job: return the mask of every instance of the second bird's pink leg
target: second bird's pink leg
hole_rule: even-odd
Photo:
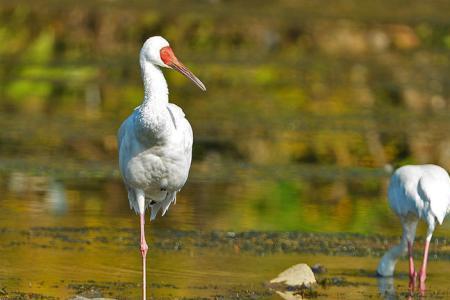
[[[415,271],[414,265],[413,254],[413,244],[410,242],[408,242],[408,246],[409,264],[409,287],[411,291],[413,291],[415,287],[415,285],[417,274]]]
[[[142,255],[143,269],[143,300],[146,300],[146,255],[148,250],[148,246],[145,239],[145,232],[144,228],[145,222],[145,214],[140,214],[140,227],[141,231],[140,244],[140,250]]]
[[[419,287],[421,292],[424,292],[425,290],[426,271],[427,267],[428,254],[429,250],[430,240],[427,239],[425,243],[424,252],[423,262],[419,274],[419,281],[420,279]]]

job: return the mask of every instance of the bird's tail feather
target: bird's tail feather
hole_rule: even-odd
[[[172,203],[176,204],[176,197],[177,191],[172,192],[167,192],[166,195],[162,201],[155,201],[150,198],[146,198],[146,210],[149,206],[151,209],[151,215],[150,219],[153,220],[156,218],[158,212],[161,210],[163,215],[166,213],[169,207]],[[135,193],[132,189],[128,189],[128,199],[129,197],[130,208],[134,210],[139,215],[139,207],[135,197]]]
[[[167,192],[165,199],[162,201],[157,202],[149,205],[151,209],[151,215],[150,220],[154,220],[156,218],[157,214],[160,210],[162,211],[161,215],[164,216],[172,202],[176,204],[176,193],[178,192],[174,191],[176,192]]]

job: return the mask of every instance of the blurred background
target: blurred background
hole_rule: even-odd
[[[138,55],[142,43],[151,35],[162,35],[169,41],[176,54],[208,86],[205,94],[176,72],[164,71],[168,81],[171,101],[182,107],[194,129],[193,163],[187,184],[166,216],[152,223],[150,229],[246,231],[294,231],[324,233],[348,232],[369,235],[397,236],[400,232],[399,222],[388,209],[385,195],[390,170],[406,163],[437,163],[450,170],[450,25],[448,1],[374,1],[341,0],[337,1],[262,1],[258,0],[140,1],[103,0],[85,1],[19,1],[0,1],[0,206],[0,230],[5,234],[37,227],[104,227],[137,229],[138,220],[130,210],[117,166],[116,132],[121,123],[141,101],[143,94]],[[3,246],[14,254],[14,237],[4,238]],[[436,231],[437,236],[450,234],[449,224]],[[17,271],[11,264],[10,275]]]

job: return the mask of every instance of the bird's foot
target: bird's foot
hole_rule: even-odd
[[[421,271],[420,271],[418,275],[419,279],[419,289],[421,294],[424,294],[426,289],[425,285],[426,277],[426,273]]]
[[[409,276],[409,288],[411,292],[415,292],[414,291],[416,284],[417,276],[417,272],[413,271],[415,272],[410,273]]]
[[[425,282],[426,278],[426,273],[422,271],[420,271],[418,275],[420,283],[421,282]]]
[[[146,257],[146,255],[148,251],[148,246],[145,240],[143,240],[142,242],[141,240],[141,245],[140,249],[142,256],[142,257]]]

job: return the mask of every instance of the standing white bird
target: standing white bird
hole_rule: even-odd
[[[399,216],[402,223],[403,233],[400,244],[389,250],[383,257],[378,266],[377,273],[381,276],[393,276],[396,262],[398,258],[408,252],[409,256],[409,285],[411,290],[414,290],[417,274],[419,277],[420,283],[419,287],[421,291],[425,291],[425,284],[428,254],[430,241],[436,224],[436,219],[441,225],[446,215],[450,212],[450,178],[447,172],[441,167],[434,165],[408,165],[397,169],[392,176],[388,190],[388,196],[390,205],[394,212]],[[413,245],[416,233],[416,229],[419,219],[423,219],[428,225],[422,266],[418,274],[416,272],[414,268],[413,255]]]
[[[144,229],[146,208],[151,207],[151,221],[155,218],[160,209],[164,215],[171,203],[176,201],[176,194],[184,185],[187,179],[191,163],[193,136],[192,129],[181,108],[169,102],[167,84],[160,67],[164,67],[176,70],[191,80],[205,92],[205,85],[177,59],[167,41],[163,37],[155,36],[146,40],[140,52],[140,63],[144,89],[144,100],[122,124],[118,132],[119,164],[121,173],[128,192],[128,198],[131,208],[140,215],[140,246],[143,262],[143,299],[146,299],[146,255],[149,247],[146,242]]]

